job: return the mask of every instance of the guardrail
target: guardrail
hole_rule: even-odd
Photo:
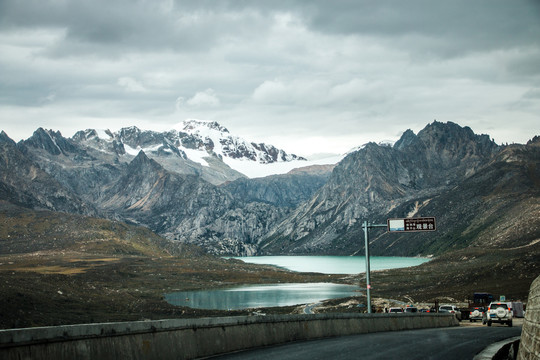
[[[250,316],[215,318],[185,319],[73,325],[22,329],[0,330],[0,358],[5,360],[16,359],[147,359],[190,359],[245,349],[294,341],[375,332],[425,328],[459,326],[458,322],[453,315],[447,314],[317,314],[307,315]]]

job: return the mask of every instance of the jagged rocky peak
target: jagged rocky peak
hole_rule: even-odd
[[[394,145],[394,149],[410,153],[426,152],[428,159],[437,159],[448,166],[457,164],[464,159],[473,158],[489,158],[501,148],[485,134],[479,135],[475,134],[470,127],[462,127],[452,122],[444,123],[436,121],[429,124],[416,135],[410,129],[404,132],[402,136]]]
[[[190,119],[182,122],[182,130],[191,133],[196,132],[202,128],[206,128],[224,133],[229,133],[229,130],[215,121],[198,120],[194,119]]]
[[[72,138],[73,140],[78,141],[99,140],[112,141],[114,137],[113,133],[108,129],[103,130],[93,129],[85,129],[87,130],[82,130],[75,133]]]
[[[454,149],[463,148],[470,151],[473,147],[481,152],[487,152],[491,154],[498,146],[492,141],[488,135],[483,134],[479,135],[474,133],[469,126],[462,127],[452,122],[443,123],[435,121],[433,123],[428,125],[418,133],[418,137],[425,145],[441,149]]]
[[[38,149],[42,149],[46,151],[52,155],[57,155],[71,153],[76,153],[80,150],[76,148],[76,147],[70,140],[63,137],[60,131],[46,130],[40,127],[35,131],[31,137],[26,140],[22,141],[23,146],[29,146]]]
[[[122,142],[115,138],[115,135],[108,129],[87,129],[76,132],[72,137],[71,140],[77,143],[81,143],[93,148],[97,149],[101,151],[109,152],[113,153],[117,155],[123,155],[127,153]]]
[[[410,129],[409,129],[404,132],[399,140],[394,144],[394,148],[399,150],[403,150],[403,149],[408,147],[418,140],[418,139],[415,133]]]
[[[162,144],[164,141],[164,134],[151,131],[142,131],[138,128],[134,126],[123,128],[116,134],[116,138],[123,143],[135,149],[138,147],[144,148],[145,147],[157,144]]]
[[[11,145],[15,145],[15,142],[2,130],[0,133],[0,143],[7,143]]]
[[[146,168],[150,167],[154,170],[161,170],[162,166],[158,163],[147,156],[144,151],[141,150],[138,154],[129,164],[129,168],[132,169],[136,168],[139,169],[143,167]]]
[[[540,146],[540,136],[538,135],[537,135],[527,142],[528,147],[529,146]]]

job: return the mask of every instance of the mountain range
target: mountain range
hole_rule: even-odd
[[[437,232],[398,234],[372,230],[370,247],[375,255],[438,255],[448,251],[472,247],[510,248],[531,246],[540,240],[540,138],[536,136],[526,144],[498,145],[487,135],[477,135],[469,128],[453,123],[432,122],[417,134],[408,129],[395,144],[367,144],[351,152],[334,164],[318,165],[267,144],[249,142],[231,134],[219,123],[191,120],[183,123],[178,129],[165,132],[143,131],[133,126],[116,132],[87,129],[67,138],[54,130],[37,129],[31,137],[16,144],[3,131],[0,135],[0,199],[21,207],[50,210],[61,216],[66,213],[105,218],[143,226],[170,240],[172,244],[193,243],[214,254],[228,255],[281,254],[327,254],[344,255],[363,254],[363,221],[385,223],[388,218],[436,216]]]

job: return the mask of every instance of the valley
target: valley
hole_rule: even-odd
[[[0,328],[8,328],[119,321],[136,321],[148,319],[249,315],[256,313],[275,314],[300,313],[304,306],[293,306],[239,310],[207,310],[173,306],[165,301],[164,294],[176,291],[219,288],[240,284],[261,284],[315,282],[328,282],[358,285],[365,288],[363,276],[294,273],[273,267],[241,263],[237,261],[190,254],[175,256],[152,257],[137,255],[116,255],[104,257],[94,254],[69,251],[59,252],[52,251],[25,255],[0,256]],[[436,301],[464,304],[474,291],[489,291],[495,294],[503,294],[512,299],[526,301],[530,285],[539,272],[538,257],[531,256],[531,251],[520,249],[503,253],[496,251],[452,254],[417,267],[372,272],[372,296],[374,304],[393,304],[398,301],[409,304],[432,304]],[[351,302],[365,304],[365,296],[329,301],[315,311],[363,312],[365,308],[350,306]],[[536,245],[534,252],[540,251]]]
[[[540,136],[533,137],[527,144],[497,145],[486,135],[475,135],[470,128],[451,123],[433,122],[417,134],[407,129],[394,145],[369,143],[344,156],[336,165],[313,164],[268,145],[242,141],[216,123],[190,121],[182,130],[162,133],[126,128],[117,133],[85,130],[68,139],[51,130],[38,129],[31,138],[16,143],[2,131],[0,138],[0,326],[5,328],[93,322],[250,314],[254,309],[233,311],[199,310],[169,305],[162,296],[171,291],[218,288],[239,284],[330,282],[365,286],[363,275],[329,275],[317,273],[296,273],[274,267],[221,259],[220,255],[364,255],[361,221],[385,222],[389,217],[436,216],[437,232],[429,233],[390,234],[378,229],[369,234],[371,255],[433,257],[430,262],[410,268],[372,272],[372,295],[381,304],[386,298],[409,303],[443,301],[464,302],[477,290],[526,301],[530,284],[540,272]],[[233,166],[239,161],[259,167],[269,165],[309,165],[290,172],[250,178]],[[363,311],[344,298],[316,311]],[[266,313],[295,313],[303,310],[297,306],[256,310]],[[362,303],[362,295],[353,301]]]
[[[0,327],[5,328],[151,319],[241,315],[259,313],[272,314],[301,313],[304,306],[292,306],[228,311],[195,309],[170,305],[164,298],[164,294],[176,291],[220,288],[241,284],[258,284],[328,282],[366,286],[363,274],[354,275],[298,273],[271,266],[250,264],[231,259],[227,260],[210,255],[193,245],[171,246],[170,242],[141,227],[77,215],[60,214],[45,210],[35,211],[0,202],[0,222],[2,226],[2,253],[0,260]],[[447,253],[417,267],[377,271],[372,271],[373,303],[391,304],[390,299],[407,303],[432,303],[437,300],[463,302],[476,290],[488,291],[515,299],[526,299],[530,284],[539,272],[540,242],[533,243],[510,249],[486,249],[463,250]],[[351,302],[365,304],[365,296],[357,296],[352,299],[331,300],[316,308],[316,312],[335,311],[363,311],[362,307],[350,306]]]

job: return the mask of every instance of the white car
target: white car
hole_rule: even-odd
[[[494,322],[506,324],[511,327],[512,325],[513,314],[511,304],[510,302],[491,302],[486,313],[486,317],[487,325],[490,326]]]
[[[474,321],[478,320],[482,321],[483,325],[484,323],[485,325],[486,319],[485,315],[486,309],[485,307],[473,307],[475,308],[471,309],[469,317],[470,322],[474,322]]]
[[[453,305],[441,305],[439,308],[439,312],[449,312],[455,315],[458,321],[461,321],[462,319],[462,315],[460,309]]]

